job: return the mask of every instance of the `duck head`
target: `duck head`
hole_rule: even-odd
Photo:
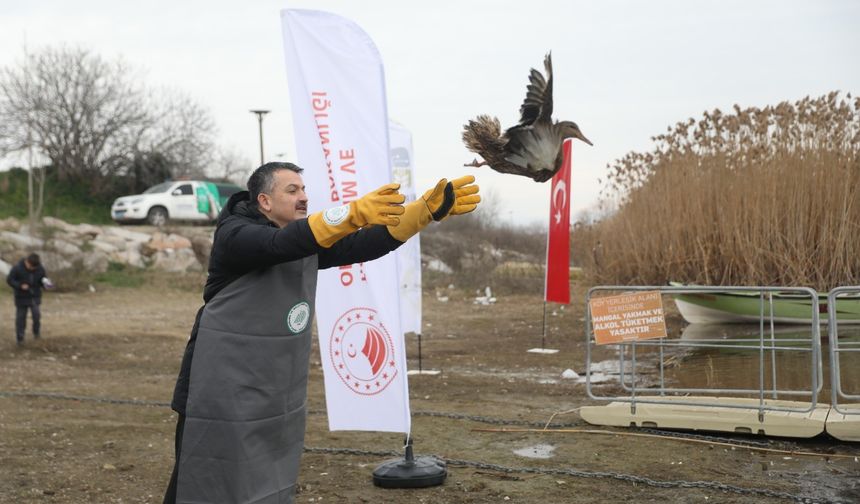
[[[592,142],[585,137],[580,130],[577,124],[571,121],[559,121],[557,125],[562,135],[562,138],[576,138],[586,143],[591,146],[593,146]]]

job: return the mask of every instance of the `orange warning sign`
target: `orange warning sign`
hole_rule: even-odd
[[[590,299],[589,305],[595,342],[599,345],[658,338],[665,338],[667,335],[661,295],[659,291],[645,291]]]

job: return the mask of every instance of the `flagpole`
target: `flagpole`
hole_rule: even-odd
[[[545,267],[545,284],[543,300],[543,317],[541,347],[529,349],[528,353],[542,353],[546,354],[557,353],[558,350],[546,348],[547,321],[546,320],[547,304],[550,297],[554,302],[569,303],[569,216],[571,156],[571,139],[566,139],[563,145],[564,158],[562,167],[553,177],[551,185],[550,204],[550,220],[547,232],[547,243]],[[563,295],[559,296],[557,281],[551,292],[550,285],[550,278],[557,279],[567,279],[567,283],[564,287]],[[554,254],[552,249],[564,244],[564,250],[560,258],[557,250]],[[563,226],[563,239],[559,243],[558,226]],[[556,229],[555,239],[552,238]],[[551,264],[551,255],[554,259]]]

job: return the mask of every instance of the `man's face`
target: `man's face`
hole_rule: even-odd
[[[307,206],[308,200],[301,175],[289,169],[283,169],[274,172],[273,177],[274,181],[271,193],[261,193],[258,198],[258,202],[261,212],[281,228],[296,220],[307,217]]]
[[[37,267],[32,264],[31,264],[29,260],[25,259],[24,261],[25,267],[28,271],[34,271],[36,268]]]

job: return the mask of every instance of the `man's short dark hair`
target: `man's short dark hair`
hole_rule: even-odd
[[[28,255],[26,259],[29,264],[34,267],[38,267],[41,263],[40,257],[37,253],[32,253]]]
[[[262,193],[269,193],[273,190],[274,178],[274,173],[280,170],[290,170],[301,175],[304,169],[292,163],[284,162],[270,162],[262,165],[255,170],[249,178],[247,184],[251,202],[256,204],[258,195]]]

